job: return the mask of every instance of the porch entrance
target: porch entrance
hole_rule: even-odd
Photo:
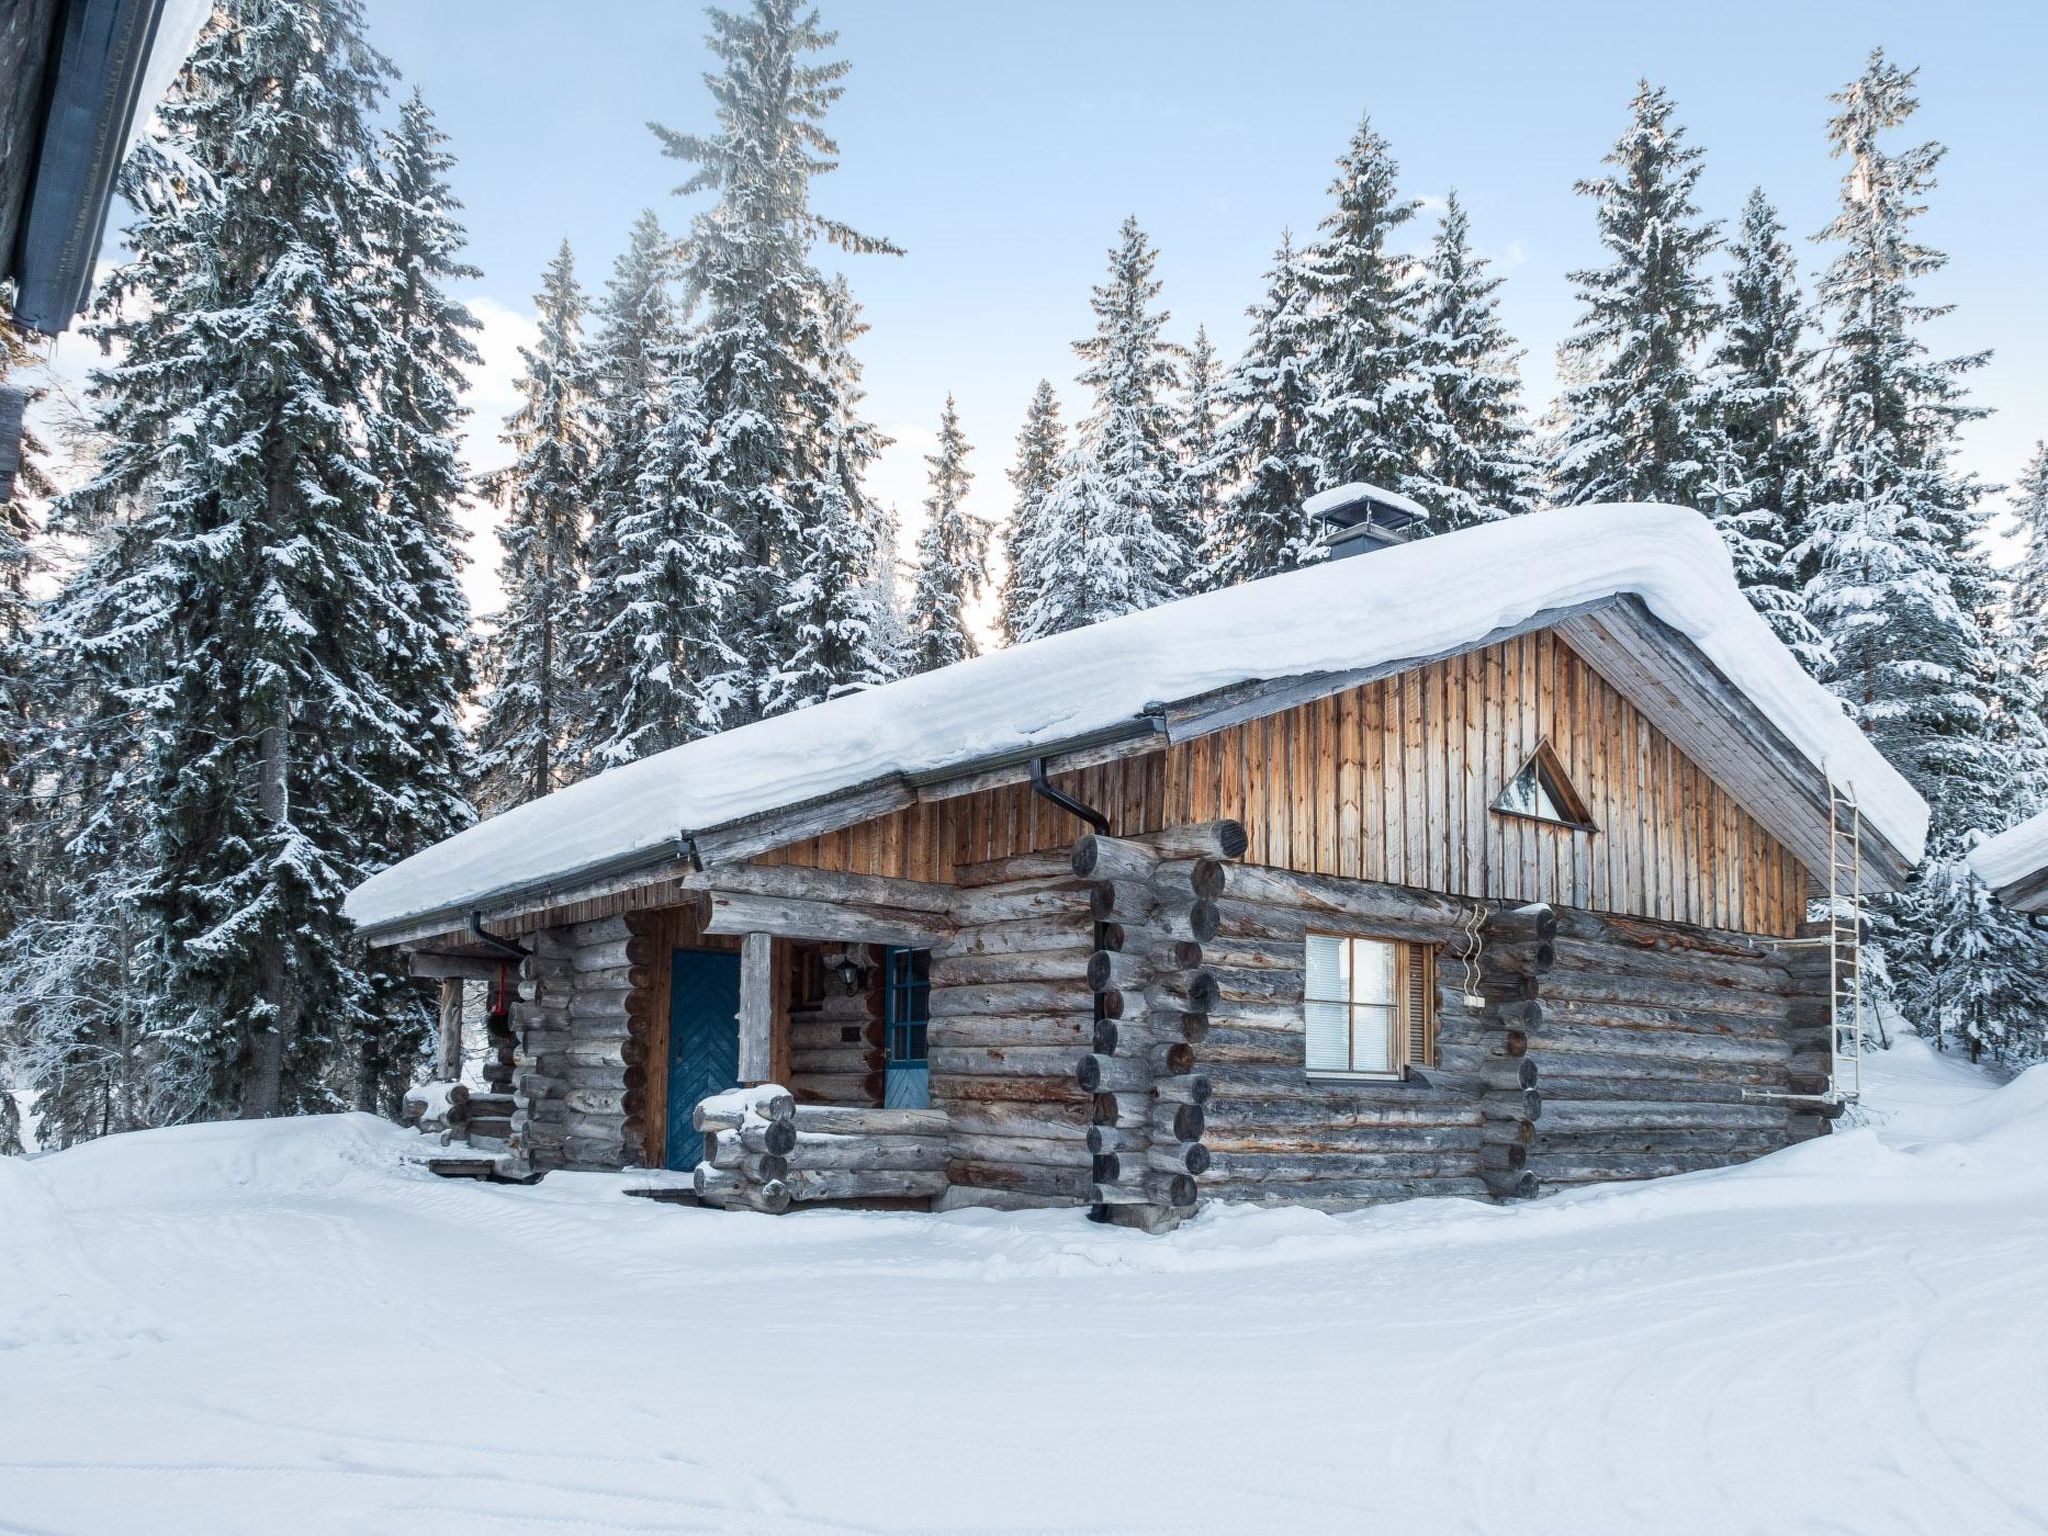
[[[669,1058],[667,1064],[667,1119],[664,1164],[671,1169],[690,1170],[702,1160],[702,1136],[693,1128],[692,1111],[701,1099],[738,1086],[741,956],[734,951],[679,949],[673,952],[669,1001]]]

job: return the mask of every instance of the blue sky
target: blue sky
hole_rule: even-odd
[[[1392,142],[1412,195],[1462,194],[1481,243],[1507,278],[1504,311],[1523,344],[1532,406],[1549,398],[1553,349],[1574,319],[1567,270],[1597,260],[1591,204],[1571,192],[1614,141],[1639,75],[1667,86],[1708,162],[1701,194],[1711,214],[1732,219],[1751,185],[1764,185],[1799,237],[1829,218],[1840,171],[1825,150],[1826,94],[1854,76],[1872,45],[1922,69],[1915,133],[1950,146],[1923,235],[1953,258],[1925,296],[1956,308],[1932,333],[1945,351],[1996,349],[1975,390],[1998,414],[1969,433],[1969,462],[1989,479],[2010,480],[2048,421],[2048,316],[2041,301],[2048,222],[2039,62],[2048,50],[2048,5],[1946,3],[1492,4],[1126,3],[827,0],[822,8],[854,70],[832,122],[843,166],[815,189],[819,209],[897,241],[908,255],[844,260],[872,328],[862,347],[873,418],[898,439],[876,487],[914,521],[932,428],[946,392],[958,394],[986,515],[1007,507],[1003,470],[1033,382],[1053,378],[1071,421],[1081,410],[1071,350],[1119,219],[1134,212],[1158,245],[1173,334],[1186,341],[1200,322],[1230,352],[1282,226],[1307,234],[1325,211],[1333,160],[1364,112]],[[671,0],[367,0],[372,37],[426,94],[452,138],[480,282],[467,294],[490,325],[474,455],[488,463],[540,268],[566,235],[594,289],[644,206],[680,231],[692,205],[671,195],[683,168],[661,157],[646,120],[690,130],[710,125],[700,10]]]

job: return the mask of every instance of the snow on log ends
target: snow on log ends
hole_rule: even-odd
[[[1724,546],[1705,517],[1655,504],[1558,508],[1246,583],[997,652],[695,742],[605,773],[490,819],[371,878],[348,897],[347,916],[368,927],[487,902],[492,896],[584,868],[676,852],[680,838],[900,774],[943,770],[1137,721],[1150,701],[1180,702],[1245,682],[1353,669],[1448,653],[1545,612],[1633,593],[1663,622],[1686,635],[1813,765],[1856,794],[1864,817],[1909,860],[1921,855],[1928,815],[1925,803],[1771,633],[1736,587]]]
[[[1989,887],[2000,888],[2026,880],[2048,866],[2048,812],[2042,812],[1981,843],[1967,858],[1971,868]]]

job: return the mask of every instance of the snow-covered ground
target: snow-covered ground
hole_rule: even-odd
[[[1731,1171],[1571,1194],[1512,1209],[1436,1200],[1346,1216],[1213,1210],[1168,1239],[1094,1227],[1071,1213],[751,1217],[621,1199],[622,1178],[556,1175],[533,1189],[448,1182],[398,1165],[409,1137],[364,1116],[142,1133],[0,1167],[0,1532],[122,1533],[1095,1531],[1647,1533],[1998,1533],[2048,1530],[2048,1067],[2002,1088],[1909,1038],[1870,1070],[1874,1124]]]

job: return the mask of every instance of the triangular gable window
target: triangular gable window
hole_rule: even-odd
[[[1499,811],[1540,821],[1592,830],[1591,819],[1584,802],[1571,785],[1553,749],[1546,740],[1516,774],[1503,791],[1495,807]]]

